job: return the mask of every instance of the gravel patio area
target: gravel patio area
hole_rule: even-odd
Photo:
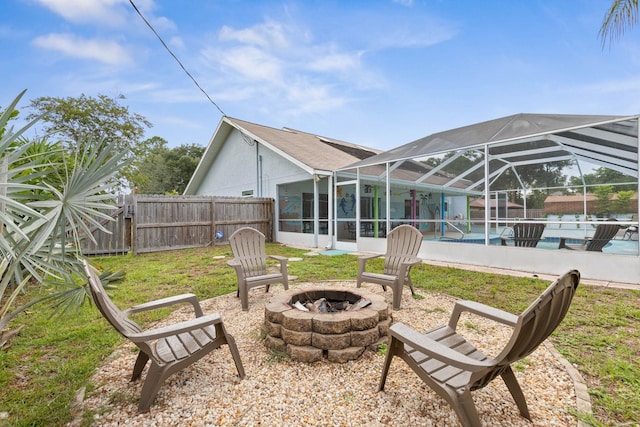
[[[459,426],[456,415],[443,400],[423,384],[415,374],[398,358],[393,362],[384,392],[377,392],[384,356],[368,349],[359,359],[342,364],[325,361],[310,364],[289,361],[264,347],[261,325],[264,321],[264,304],[275,294],[283,291],[282,285],[272,285],[268,295],[261,289],[250,290],[249,312],[240,311],[240,302],[234,293],[201,302],[205,313],[219,312],[228,331],[236,340],[248,378],[240,381],[228,348],[224,346],[166,380],[148,414],[137,414],[137,404],[142,382],[129,383],[137,349],[129,342],[118,348],[92,378],[97,387],[76,407],[76,418],[85,410],[96,410],[94,426],[375,426],[398,425],[425,426]],[[533,423],[521,417],[504,383],[498,378],[485,388],[472,394],[484,425],[491,426],[576,426],[578,421],[568,412],[576,410],[576,393],[573,381],[565,367],[567,363],[553,349],[544,345],[513,369],[525,394]],[[423,298],[415,300],[405,288],[401,310],[393,312],[393,318],[422,331],[446,323],[455,300],[447,296],[426,293],[418,289]],[[509,329],[467,314],[460,322],[460,331],[487,353],[495,354],[509,337]],[[355,282],[294,283],[290,282],[290,289],[331,286],[355,287]],[[380,285],[363,284],[369,291],[383,295],[391,304],[391,291],[383,292]],[[168,321],[192,316],[192,310],[181,309],[169,316]]]

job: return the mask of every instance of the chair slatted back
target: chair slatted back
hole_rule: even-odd
[[[229,242],[234,256],[241,264],[246,276],[251,277],[263,275],[267,274],[265,244],[266,240],[265,235],[253,228],[249,227],[242,227],[234,232],[229,238]]]
[[[471,390],[476,390],[484,387],[509,368],[510,364],[526,357],[538,348],[542,343],[557,327],[565,317],[579,283],[580,275],[578,271],[571,270],[552,283],[519,317],[510,340],[500,354],[495,358],[496,364],[486,370],[475,373]]]
[[[387,247],[385,257],[384,274],[395,275],[398,274],[402,263],[417,257],[422,241],[422,235],[419,230],[409,224],[404,224],[393,229],[387,236]]]
[[[514,245],[520,247],[535,247],[543,234],[545,227],[545,223],[528,223],[520,222],[513,225],[514,239]]]
[[[127,317],[112,301],[105,290],[100,279],[87,260],[82,260],[85,272],[89,281],[90,291],[94,302],[101,313],[114,328],[123,336],[127,337],[131,334],[143,331],[138,325]]]
[[[504,356],[504,364],[508,364],[525,357],[532,353],[557,327],[565,317],[574,296],[580,280],[579,271],[571,270],[556,280],[520,315],[510,341],[502,352]]]
[[[602,250],[617,233],[620,227],[620,226],[614,222],[618,222],[614,219],[610,219],[607,221],[612,223],[600,224],[598,225],[595,232],[593,237],[587,242],[585,249],[587,251],[593,251],[602,252]]]

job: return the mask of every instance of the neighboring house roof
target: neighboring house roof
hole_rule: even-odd
[[[287,159],[312,175],[316,174],[329,175],[333,170],[380,153],[382,151],[326,137],[286,128],[278,129],[224,116],[220,122],[193,175],[186,189],[184,194],[194,194],[212,165],[230,133],[235,129],[241,132],[245,138],[256,141]]]
[[[468,205],[472,208],[480,208],[484,209],[485,205],[485,200],[483,199],[477,199],[473,201]],[[524,206],[520,204],[513,202],[508,201],[506,206],[509,208],[523,208]],[[496,200],[491,198],[490,203],[491,208],[495,208],[496,206]],[[504,207],[504,200],[500,200],[499,203],[499,207]]]

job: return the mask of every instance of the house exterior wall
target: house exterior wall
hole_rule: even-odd
[[[287,207],[279,205],[285,201],[302,200],[302,192],[313,193],[313,176],[306,171],[275,152],[256,142],[252,145],[248,144],[238,131],[234,129],[223,144],[221,149],[196,192],[199,195],[231,196],[236,197],[246,195],[250,191],[254,197],[266,197],[275,199],[274,240],[282,243],[312,247],[316,245],[313,234],[305,233],[288,233],[280,231],[280,213]],[[318,236],[317,245],[323,247],[329,245],[329,236]],[[327,193],[327,180],[320,180],[320,193]],[[287,183],[288,194],[281,190],[279,186]]]
[[[207,173],[196,193],[202,195],[231,196],[242,196],[244,192],[253,191],[253,196],[260,197],[269,197],[277,200],[277,186],[282,183],[292,182],[311,179],[311,175],[296,165],[262,145],[256,142],[250,145],[244,140],[238,131],[234,130],[222,147],[212,166]]]

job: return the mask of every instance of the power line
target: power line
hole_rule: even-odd
[[[207,93],[200,85],[197,81],[185,67],[182,63],[166,44],[162,38],[158,33],[143,15],[134,3],[133,0],[129,0],[129,2],[140,17],[156,36],[164,47],[168,52],[176,61],[182,69],[198,88],[206,97],[217,109],[223,116],[227,116],[218,105],[212,99]]]

